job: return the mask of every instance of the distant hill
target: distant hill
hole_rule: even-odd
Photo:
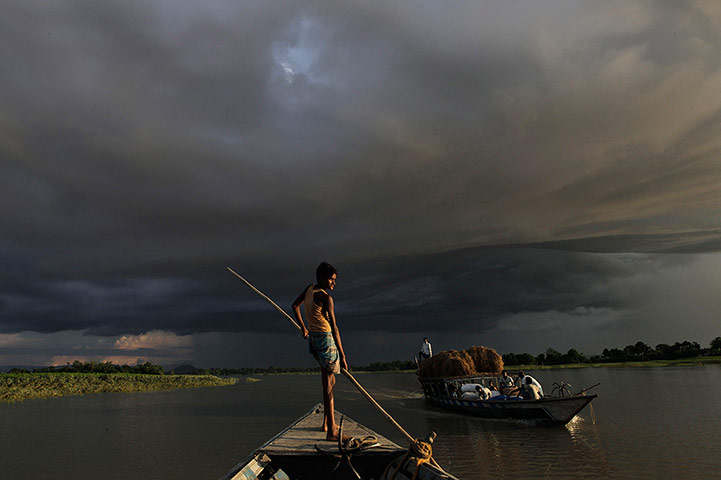
[[[183,375],[191,374],[195,374],[199,369],[196,367],[190,364],[185,364],[178,366],[170,370],[176,374]]]
[[[14,368],[28,370],[26,371],[31,372],[35,369],[46,368],[44,367],[39,366],[17,365],[3,365],[5,366],[0,366],[0,373],[6,373],[13,369]]]

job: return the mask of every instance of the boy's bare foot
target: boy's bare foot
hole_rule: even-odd
[[[340,427],[337,424],[333,426],[335,427],[332,431],[328,431],[328,433],[326,437],[326,440],[333,441],[337,441],[338,439],[338,435],[340,431]],[[352,436],[343,435],[342,440],[343,441],[349,440]]]
[[[328,429],[327,422],[324,421],[324,422],[321,428],[322,431],[328,432]],[[336,434],[340,427],[336,424],[335,427],[334,432],[335,430]]]
[[[336,432],[335,435],[331,434],[326,435],[326,440],[329,441],[338,441],[338,432]],[[351,439],[352,438],[351,436],[343,435],[342,437],[342,441],[345,442]]]

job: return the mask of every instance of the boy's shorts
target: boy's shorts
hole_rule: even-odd
[[[308,341],[309,339],[309,351],[316,359],[322,369],[329,373],[338,374],[340,370],[339,358],[337,348],[333,337],[332,332],[309,332]]]

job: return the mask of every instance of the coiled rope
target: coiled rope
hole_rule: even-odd
[[[372,435],[368,435],[361,438],[352,437],[343,443],[343,449],[347,452],[354,452],[362,449],[367,448],[378,443],[377,437]]]
[[[387,477],[387,472],[391,465],[389,463],[383,478],[387,478],[389,480],[394,480],[400,470],[406,463],[409,459],[414,459],[416,463],[416,467],[411,480],[416,480],[419,472],[420,466],[425,463],[429,463],[437,465],[432,457],[432,448],[431,444],[432,440],[428,442],[419,439],[415,439],[410,445],[408,450],[403,458],[399,461],[391,475]]]

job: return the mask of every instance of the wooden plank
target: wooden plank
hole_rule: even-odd
[[[257,467],[263,467],[263,479],[273,474],[264,469],[271,455],[270,465],[275,473],[272,479],[279,480],[289,480],[288,473],[296,480],[316,480],[320,478],[328,478],[338,465],[338,457],[320,454],[316,449],[316,445],[327,451],[337,450],[337,442],[327,441],[321,427],[323,420],[323,407],[318,403],[313,409],[255,451],[251,456],[228,472],[221,480],[257,480],[258,476]],[[364,478],[378,478],[394,458],[396,463],[402,460],[406,450],[388,439],[349,418],[343,420],[343,434],[361,438],[371,435],[375,437],[380,445],[363,451],[353,453],[353,464]],[[459,480],[455,477],[437,470],[428,464],[423,464],[419,471],[418,480]],[[402,468],[395,480],[408,480],[412,478],[416,468],[415,460],[405,459],[406,468]],[[340,421],[340,413],[336,412],[336,418]]]
[[[326,440],[326,432],[321,430],[324,416],[323,406],[319,403],[307,414],[280,434],[272,439],[259,449],[270,456],[279,455],[295,456],[300,455],[318,455],[315,446],[318,445],[322,448],[328,450],[336,448],[337,442]],[[359,439],[370,435],[375,436],[380,445],[371,449],[375,453],[401,450],[400,446],[346,416],[343,421],[343,435],[348,435]],[[336,411],[335,418],[339,423],[342,414]],[[365,452],[359,452],[353,455],[363,455]]]

